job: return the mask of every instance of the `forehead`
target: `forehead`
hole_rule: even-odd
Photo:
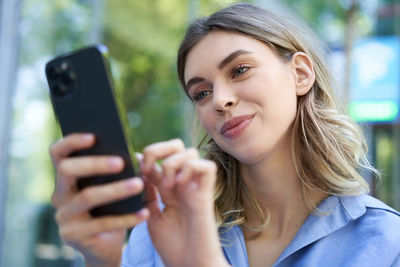
[[[224,31],[213,31],[208,34],[191,49],[187,56],[185,68],[185,81],[193,75],[197,74],[201,70],[205,68],[209,69],[215,67],[227,56],[233,52],[239,50],[245,50],[255,54],[264,53],[268,51],[273,52],[265,43],[248,36]]]

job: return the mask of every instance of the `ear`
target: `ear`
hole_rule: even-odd
[[[296,52],[291,59],[291,65],[293,72],[295,80],[296,92],[297,96],[301,96],[306,94],[312,87],[315,81],[315,73],[313,68],[313,64],[310,57],[306,54],[302,52]]]

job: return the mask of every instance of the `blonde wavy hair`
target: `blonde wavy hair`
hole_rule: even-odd
[[[367,158],[367,145],[361,129],[343,112],[334,95],[334,80],[324,59],[324,52],[311,32],[303,27],[298,27],[285,19],[253,5],[245,3],[240,3],[228,7],[217,12],[210,16],[196,20],[189,27],[179,49],[177,63],[178,75],[181,83],[186,92],[184,77],[186,58],[191,49],[195,45],[211,31],[220,30],[248,36],[263,42],[276,52],[283,60],[290,61],[292,55],[300,51],[306,53],[311,59],[314,67],[316,80],[310,91],[303,96],[298,97],[297,114],[293,124],[292,137],[292,155],[296,171],[302,183],[303,199],[310,209],[315,210],[315,206],[308,197],[311,190],[315,190],[331,195],[355,195],[370,191],[368,185],[358,172],[362,168],[367,169],[379,177],[379,173],[369,162]],[[234,225],[245,226],[247,219],[244,204],[248,202],[257,213],[262,223],[255,231],[261,231],[268,223],[270,214],[264,212],[257,201],[248,190],[241,178],[240,173],[239,162],[220,148],[206,132],[199,141],[199,148],[205,151],[206,158],[215,161],[218,167],[217,179],[215,191],[215,211],[218,227],[230,227]]]

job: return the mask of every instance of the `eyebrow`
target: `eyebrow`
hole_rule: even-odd
[[[204,81],[205,81],[205,79],[200,77],[193,77],[195,78],[191,78],[187,83],[185,87],[186,91],[188,91],[192,85],[193,86],[195,84],[200,83]]]
[[[218,66],[219,69],[222,69],[236,58],[241,55],[244,54],[251,54],[252,52],[245,50],[240,49],[240,50],[235,51],[230,54],[221,61]]]
[[[241,55],[246,54],[251,54],[252,52],[245,50],[241,49],[233,52],[226,57],[218,64],[218,68],[221,69],[222,69],[236,58]],[[205,79],[200,77],[193,77],[195,78],[191,78],[187,83],[185,87],[186,91],[187,92],[190,88],[192,86],[195,84],[200,83],[205,81]]]

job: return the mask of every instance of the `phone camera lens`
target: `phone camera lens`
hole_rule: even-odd
[[[62,81],[66,84],[71,84],[76,78],[76,76],[74,72],[73,71],[69,71],[65,73],[64,73],[61,78]]]
[[[66,95],[68,91],[68,89],[66,85],[60,83],[58,84],[54,84],[56,85],[52,86],[52,92],[55,96],[60,97],[62,97]]]
[[[48,71],[48,74],[50,78],[55,80],[56,78],[57,80],[61,72],[60,68],[56,67],[50,67]]]
[[[66,71],[69,69],[69,65],[67,61],[62,61],[64,62],[61,62],[60,66],[61,70],[65,72]]]

